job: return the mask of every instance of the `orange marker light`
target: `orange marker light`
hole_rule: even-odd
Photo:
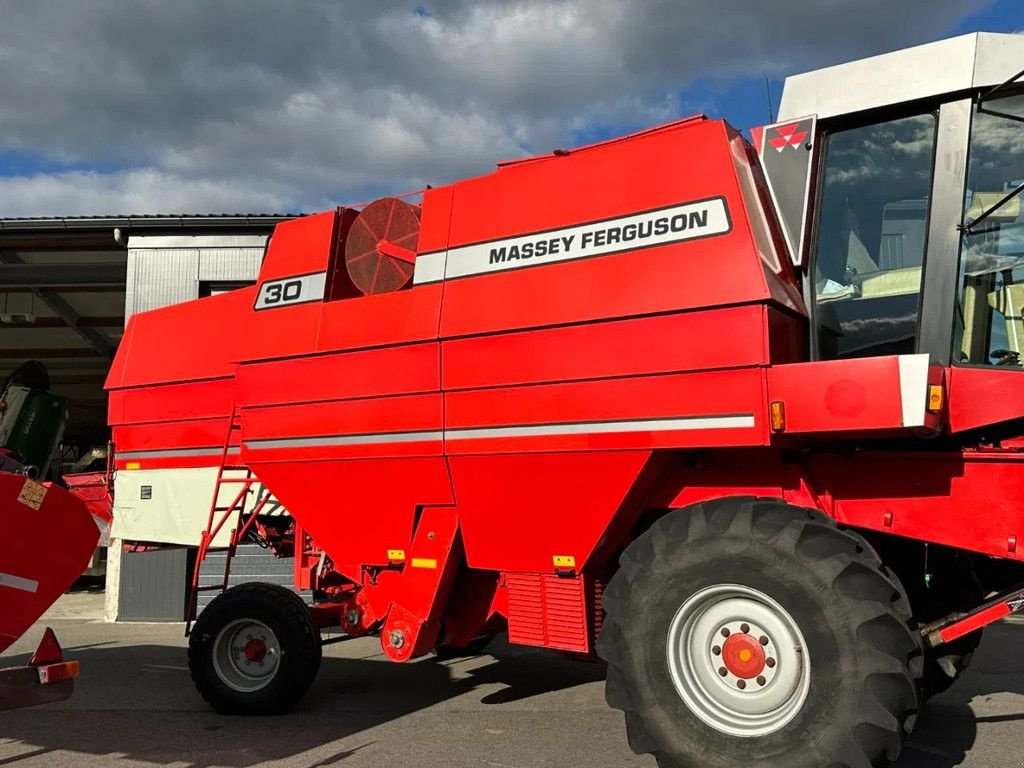
[[[770,403],[770,417],[771,429],[776,432],[781,432],[785,430],[785,404],[781,401],[774,401]]]
[[[929,385],[928,390],[928,411],[933,412],[941,412],[944,402],[944,391],[942,385]]]

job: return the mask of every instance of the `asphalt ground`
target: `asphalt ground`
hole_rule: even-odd
[[[364,639],[327,646],[320,676],[296,712],[276,718],[221,717],[208,709],[193,688],[186,667],[181,624],[103,624],[99,619],[102,595],[71,595],[63,599],[45,619],[57,632],[69,655],[82,661],[82,675],[72,699],[43,707],[0,713],[0,765],[22,768],[171,767],[405,768],[654,768],[654,760],[629,753],[621,715],[605,707],[601,665],[568,661],[548,653],[493,643],[486,656],[448,661],[429,658],[401,666],[384,660],[375,639]],[[901,768],[944,768],[951,766],[1016,768],[1024,764],[1024,652],[1024,623],[991,626],[968,675],[922,710],[917,728],[897,766]],[[5,665],[24,662],[42,632],[42,621],[0,659]]]

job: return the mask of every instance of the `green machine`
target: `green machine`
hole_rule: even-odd
[[[68,400],[49,392],[49,379],[40,363],[30,363],[17,370],[9,377],[0,395],[0,450],[9,451],[14,459],[27,466],[35,468],[37,476],[45,477],[63,434],[68,416]]]

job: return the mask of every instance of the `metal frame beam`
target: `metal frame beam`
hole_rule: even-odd
[[[45,360],[54,359],[64,360],[93,359],[105,356],[93,348],[66,347],[64,348],[0,348],[0,360],[9,360],[22,361],[34,359],[41,359]]]
[[[66,323],[68,327],[91,345],[94,350],[106,359],[112,359],[115,351],[115,346],[106,336],[95,329],[84,325],[81,316],[59,295],[45,288],[33,286],[31,290],[38,299],[48,306],[50,310]],[[25,266],[25,262],[16,254],[8,251],[0,251],[0,264],[14,267]],[[0,287],[4,282],[0,280]]]
[[[50,328],[66,328],[67,322],[58,317],[36,317],[34,320],[14,323],[1,327],[14,329],[19,328],[31,328],[35,329]],[[98,316],[94,317],[79,317],[78,326],[85,328],[119,328],[124,326],[124,318],[120,316]]]
[[[0,288],[10,287],[55,288],[72,285],[109,286],[125,286],[127,268],[125,262],[89,262],[77,264],[28,264],[9,251],[5,251],[5,256],[0,264]]]

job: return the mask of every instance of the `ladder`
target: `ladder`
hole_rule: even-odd
[[[244,540],[270,497],[269,493],[261,494],[251,512],[245,513],[245,501],[252,487],[258,480],[249,467],[237,462],[229,463],[235,437],[241,429],[238,412],[233,404],[221,453],[206,526],[202,533],[192,575],[185,631],[187,637],[190,633],[198,612],[198,598],[200,592],[211,591],[223,592],[228,588],[231,566],[238,544]],[[200,576],[203,563],[210,551],[226,551],[223,579],[216,584],[200,585]],[[220,503],[222,487],[238,485],[238,490],[229,505],[223,507]],[[226,545],[212,546],[215,540],[229,520],[234,521]],[[245,475],[225,476],[229,473],[244,472]]]

